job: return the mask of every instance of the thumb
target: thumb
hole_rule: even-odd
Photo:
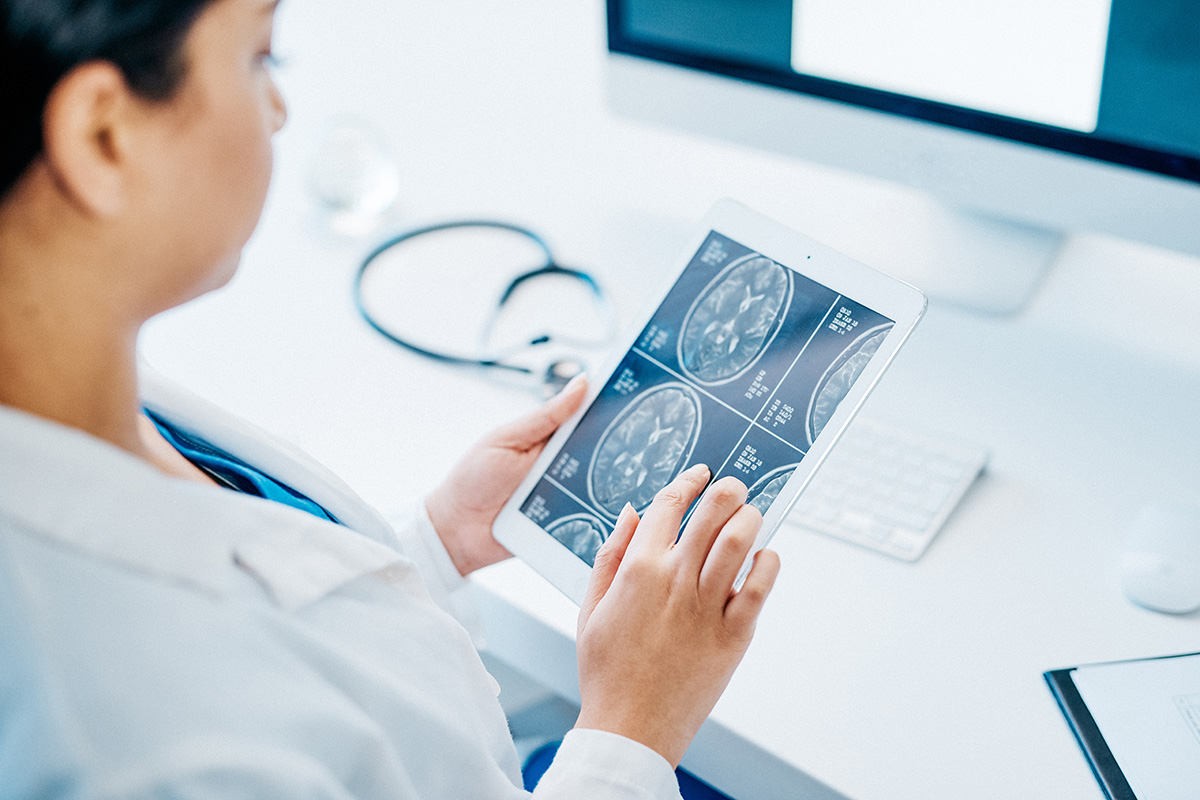
[[[592,572],[578,618],[578,632],[582,633],[592,613],[606,594],[614,579],[639,522],[639,517],[631,505],[626,504],[618,518],[612,533],[597,552]]]
[[[495,432],[492,443],[500,447],[521,451],[527,451],[544,443],[579,407],[586,393],[587,382],[585,374],[575,376],[561,391],[533,412],[501,427]]]

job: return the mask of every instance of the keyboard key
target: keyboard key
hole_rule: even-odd
[[[985,465],[989,454],[983,446],[860,417],[856,419],[797,503],[787,521],[798,526],[870,548],[896,558],[909,561],[918,559]]]

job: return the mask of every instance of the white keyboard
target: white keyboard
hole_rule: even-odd
[[[989,454],[985,447],[862,417],[855,419],[799,499],[784,523],[848,541],[902,560],[913,561],[920,557],[985,466]]]

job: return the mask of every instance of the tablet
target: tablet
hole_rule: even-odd
[[[627,502],[641,513],[675,476],[695,463],[707,464],[714,480],[730,474],[742,480],[764,520],[753,551],[763,548],[924,313],[927,299],[917,290],[765,218],[728,199],[711,210],[662,291],[621,340],[609,366],[593,379],[583,408],[556,433],[497,519],[495,537],[577,603],[582,602],[594,557]],[[750,567],[747,558],[738,585]]]

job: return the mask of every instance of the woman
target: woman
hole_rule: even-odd
[[[260,212],[271,171],[271,138],[284,122],[285,109],[268,72],[274,3],[267,0],[0,0],[5,119],[0,155],[0,546],[0,797],[92,796],[523,797],[516,755],[490,680],[462,627],[436,603],[461,576],[509,555],[491,536],[491,523],[554,429],[580,405],[585,386],[578,380],[537,412],[492,434],[470,451],[409,522],[393,530],[312,464],[272,448],[250,428],[137,372],[136,340],[146,319],[228,282]],[[578,650],[582,712],[536,792],[539,797],[676,797],[675,766],[743,654],[779,567],[774,553],[761,552],[742,591],[731,593],[732,581],[762,521],[735,480],[714,483],[675,545],[681,515],[708,482],[701,466],[681,475],[640,518],[627,508],[598,557],[579,623]]]

